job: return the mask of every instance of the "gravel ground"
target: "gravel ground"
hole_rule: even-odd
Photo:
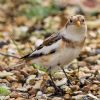
[[[67,84],[67,80],[62,71],[55,73],[53,78],[55,82],[56,85],[61,88],[64,92],[62,96],[55,94],[55,90],[51,83],[49,82],[51,82],[49,77],[46,72],[42,71],[39,69],[34,68],[34,66],[22,60],[20,60],[16,58],[0,55],[0,100],[100,100],[100,14],[90,14],[90,11],[88,14],[84,12],[84,9],[83,11],[85,15],[88,28],[87,37],[86,42],[82,51],[79,57],[73,61],[71,65],[67,68],[65,68],[66,73],[69,77],[70,80],[73,85],[69,86]],[[14,5],[14,7],[13,12],[11,13],[10,8],[12,7],[10,2],[6,2],[8,3],[2,4],[0,6],[1,8],[5,10],[6,11],[0,10],[0,52],[6,54],[21,57],[29,52],[30,52],[43,41],[45,37],[49,36],[51,33],[56,31],[61,28],[65,24],[66,20],[66,16],[76,14],[81,12],[77,12],[77,9],[80,10],[75,4],[71,4],[74,6],[65,7],[60,6],[62,5],[55,5],[64,9],[59,9],[60,13],[53,15],[49,15],[41,19],[36,19],[36,17],[31,17],[33,18],[29,19],[24,15],[20,15],[20,13],[17,17],[16,13],[26,6],[23,4],[18,8],[15,7],[16,2],[11,4]],[[46,0],[48,2],[44,4],[50,5],[50,0]],[[6,14],[13,14],[11,15],[7,16],[9,15]]]

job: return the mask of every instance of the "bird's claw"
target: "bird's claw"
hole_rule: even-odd
[[[59,87],[55,87],[55,90],[54,95],[61,96],[62,96],[66,93],[63,91],[64,90]]]
[[[58,96],[62,96],[66,93],[63,91],[64,90],[59,87],[55,85],[54,84],[51,80],[48,80],[48,83],[49,85],[54,87],[55,91],[52,96],[56,96],[54,95]]]

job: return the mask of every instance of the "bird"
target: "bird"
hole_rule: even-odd
[[[58,32],[53,34],[45,39],[42,44],[39,45],[35,50],[28,54],[22,57],[22,59],[26,60],[27,61],[31,61],[33,63],[38,64],[42,66],[47,69],[48,74],[50,77],[53,83],[56,90],[58,91],[58,89],[54,82],[52,77],[52,73],[53,73],[59,70],[60,69],[62,69],[66,77],[68,78],[68,77],[65,71],[64,72],[64,67],[65,65],[69,65],[74,59],[78,57],[80,53],[82,48],[83,48],[86,37],[87,29],[86,20],[85,22],[85,17],[82,15],[72,15],[74,16],[69,16],[67,19],[67,21],[63,28],[58,31]],[[71,85],[70,81],[69,82]]]

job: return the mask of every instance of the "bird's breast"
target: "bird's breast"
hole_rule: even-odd
[[[64,49],[60,51],[59,58],[59,63],[62,65],[66,65],[70,63],[73,59],[77,58],[80,53],[81,49],[81,48],[78,47],[74,48],[69,47],[65,47]]]

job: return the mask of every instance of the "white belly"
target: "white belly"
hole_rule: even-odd
[[[62,51],[60,52],[62,52],[59,56],[59,60],[60,64],[65,65],[69,64],[73,59],[77,58],[80,53],[80,50],[82,49],[78,48],[66,48]]]
[[[56,68],[58,64],[65,65],[69,64],[69,63],[79,55],[81,49],[79,48],[66,48],[62,49],[58,51],[54,54],[48,56],[44,56],[37,59],[35,59],[34,58],[33,63],[41,64],[39,65],[46,66],[46,68],[52,67],[52,69],[59,69],[57,68]]]
[[[50,65],[55,66],[59,64],[62,65],[67,65],[68,64],[79,55],[80,51],[80,48],[75,49],[71,48],[66,48],[64,49],[59,52],[58,52],[54,55],[53,56],[51,59],[50,63],[48,64],[52,64]]]

